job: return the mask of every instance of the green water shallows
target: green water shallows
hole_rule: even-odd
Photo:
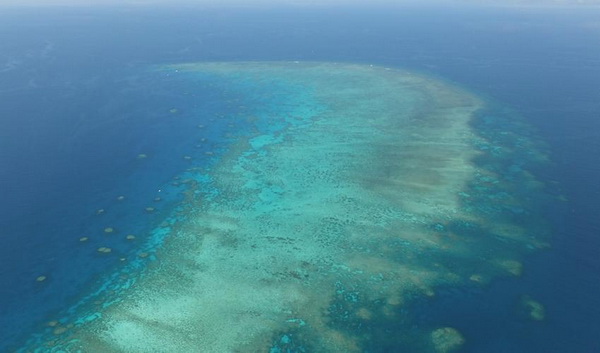
[[[100,318],[79,325],[53,345],[69,351],[124,352],[275,352],[290,349],[324,352],[361,352],[371,336],[359,328],[381,320],[396,321],[410,327],[410,316],[401,308],[417,296],[435,296],[438,286],[484,285],[496,276],[521,274],[520,256],[547,245],[504,209],[526,209],[514,195],[504,197],[506,181],[492,170],[477,165],[475,159],[494,156],[486,151],[490,142],[472,128],[471,119],[486,106],[483,101],[460,88],[424,76],[398,70],[354,64],[271,62],[267,63],[201,63],[164,67],[181,75],[220,76],[220,82],[231,82],[231,89],[242,90],[257,103],[251,109],[255,134],[240,138],[210,170],[198,174],[202,180],[186,199],[185,215],[157,254],[159,263],[127,291],[127,296],[103,310]],[[415,345],[420,351],[450,352],[465,342],[459,331],[443,325],[396,333],[388,339]],[[260,107],[261,98],[281,94],[282,114],[277,116],[277,106]],[[534,187],[539,187],[531,175],[521,172],[519,182],[527,181]],[[494,190],[496,198],[482,197]],[[288,91],[277,91],[282,82]]]

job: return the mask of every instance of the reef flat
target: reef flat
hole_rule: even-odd
[[[546,246],[538,230],[529,229],[520,217],[528,212],[523,200],[510,193],[515,182],[534,190],[542,187],[524,170],[514,171],[519,177],[505,178],[495,169],[477,161],[503,157],[472,125],[474,117],[487,107],[484,101],[461,88],[426,76],[395,69],[353,64],[279,62],[201,63],[161,67],[159,71],[205,80],[219,78],[215,88],[245,96],[243,104],[250,133],[240,137],[208,168],[190,168],[184,176],[189,187],[184,203],[171,221],[170,233],[155,255],[159,260],[118,301],[103,309],[93,321],[79,323],[51,345],[64,351],[121,352],[360,352],[371,346],[412,348],[422,352],[451,352],[469,340],[453,327],[414,327],[408,307],[415,298],[434,297],[440,287],[483,286],[496,276],[521,275],[521,256]],[[394,332],[381,327],[394,322]]]

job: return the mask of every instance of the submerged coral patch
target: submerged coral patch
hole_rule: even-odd
[[[525,295],[521,297],[520,303],[522,307],[527,313],[529,317],[533,320],[538,321],[543,321],[545,318],[545,309],[544,305],[528,296],[529,295]]]

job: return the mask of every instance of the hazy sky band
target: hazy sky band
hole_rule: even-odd
[[[8,6],[12,7],[53,5],[58,6],[83,6],[116,5],[164,5],[171,6],[184,5],[239,6],[280,5],[313,6],[342,5],[366,5],[370,6],[381,5],[407,4],[422,5],[466,4],[477,5],[516,6],[600,6],[600,0],[418,0],[326,0],[124,0],[18,0],[0,0],[0,6]]]

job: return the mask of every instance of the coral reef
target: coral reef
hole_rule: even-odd
[[[454,328],[450,327],[445,327],[434,330],[431,334],[431,339],[436,351],[440,353],[448,353],[457,351],[465,342],[464,338],[460,332]]]

